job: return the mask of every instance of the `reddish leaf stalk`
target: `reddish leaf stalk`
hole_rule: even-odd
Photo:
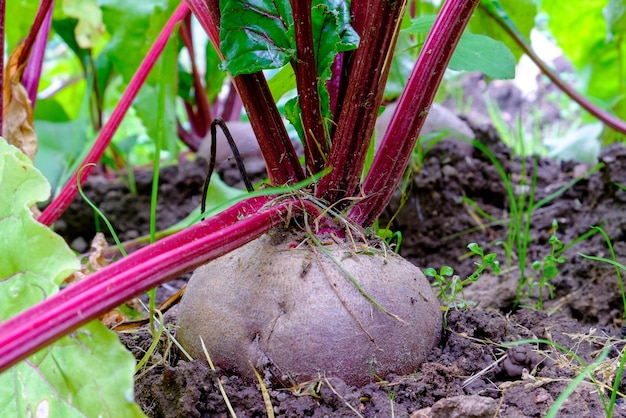
[[[36,104],[36,96],[39,84],[41,74],[45,51],[50,30],[52,18],[52,13],[54,6],[54,0],[51,0],[41,26],[37,32],[37,35],[33,45],[31,53],[22,78],[22,82],[28,94],[31,104],[33,110]],[[42,1],[42,7],[45,5]]]
[[[319,210],[309,203],[289,198],[271,207],[271,197],[255,197],[242,202],[213,217],[142,249],[93,274],[0,325],[0,372],[88,322],[111,310],[125,301],[241,246],[287,220],[289,216],[296,216],[306,210],[313,216],[319,216]]]
[[[177,23],[185,17],[189,11],[185,3],[183,1],[174,12],[157,38],[124,92],[120,101],[103,127],[93,147],[81,165],[64,186],[60,193],[46,208],[38,219],[43,225],[50,225],[59,218],[71,203],[78,191],[77,180],[80,173],[80,185],[84,184],[94,167],[91,163],[97,163],[103,155],[120,123],[157,60],[164,49]]]
[[[371,225],[380,215],[391,199],[396,188],[400,182],[420,132],[452,54],[473,12],[480,0],[446,0],[427,38],[386,132],[363,186],[363,193],[365,197],[354,205],[348,216],[352,220],[362,225]],[[416,115],[408,118],[407,115]]]
[[[334,121],[338,115],[338,103],[340,95],[343,69],[344,57],[344,53],[338,53],[332,65],[331,70],[331,77],[326,84],[326,87],[328,91],[330,102],[330,111]]]
[[[318,84],[317,68],[313,42],[311,14],[312,0],[290,0],[294,21],[297,56],[296,61],[293,65],[296,81],[302,118],[302,127],[304,134],[305,161],[308,173],[312,175],[323,170],[325,163],[325,157],[328,153],[328,144],[326,131],[321,112]]]
[[[221,118],[226,121],[239,120],[241,116],[241,112],[243,108],[243,105],[239,96],[237,92],[232,83],[231,82],[229,92],[226,98],[223,103],[221,111]]]
[[[282,185],[291,184],[303,180],[305,176],[299,160],[280,114],[271,94],[268,84],[262,72],[251,74],[245,74],[235,77],[233,81],[248,116],[266,164],[269,177],[272,185]]]
[[[194,134],[202,138],[206,136],[213,118],[211,111],[209,102],[202,83],[201,77],[196,64],[193,41],[191,30],[191,23],[190,14],[181,22],[180,31],[181,37],[190,57],[192,72],[194,91],[195,110],[192,106],[188,111],[189,118]]]
[[[381,103],[395,45],[400,27],[401,20],[406,6],[406,1],[396,1],[383,0],[376,2],[368,2],[364,25],[355,21],[356,27],[362,27],[360,46],[354,53],[350,73],[350,82],[341,109],[329,155],[327,165],[335,168],[329,175],[321,179],[317,193],[319,197],[331,202],[335,202],[355,194],[359,182],[371,136],[374,130],[378,110]]]
[[[266,165],[271,184],[276,185],[291,184],[303,180],[305,177],[297,155],[289,137],[266,80],[262,72],[240,75],[233,78],[233,83],[239,95],[248,115]],[[219,47],[219,24],[220,16],[219,5],[217,1],[194,0],[187,0],[190,8],[207,33],[215,48],[222,57]]]
[[[4,61],[5,47],[4,49],[5,41],[5,20],[6,4],[6,0],[0,0],[0,64],[0,136],[3,131],[4,99],[3,93],[4,89]]]
[[[42,0],[31,29],[28,34],[24,42],[24,46],[22,50],[19,58],[19,62],[23,62],[27,61],[34,43],[37,38],[40,29],[53,3],[53,0]]]

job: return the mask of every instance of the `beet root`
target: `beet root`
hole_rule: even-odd
[[[250,380],[254,379],[253,367],[270,373],[279,383],[292,384],[323,376],[339,377],[351,385],[361,385],[390,373],[407,374],[414,372],[440,338],[442,327],[442,311],[428,281],[418,268],[392,252],[380,250],[356,252],[352,246],[333,244],[324,246],[375,302],[402,320],[394,318],[366,299],[346,275],[320,248],[305,244],[296,249],[291,234],[279,245],[270,236],[266,235],[197,269],[191,278],[179,308],[177,339],[194,358],[205,358],[201,343],[201,337],[214,364],[225,370],[233,371]]]

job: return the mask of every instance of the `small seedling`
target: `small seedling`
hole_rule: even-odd
[[[433,268],[426,268],[423,273],[429,277],[433,277],[435,281],[432,286],[439,289],[437,296],[444,304],[444,310],[451,308],[465,309],[476,304],[466,301],[463,291],[464,286],[477,281],[482,273],[487,269],[491,268],[494,274],[499,274],[501,270],[499,263],[496,259],[496,253],[485,254],[482,248],[476,243],[470,243],[467,247],[472,253],[481,257],[481,261],[473,263],[477,266],[475,272],[463,280],[458,275],[454,274],[454,269],[449,266],[443,266],[438,272]]]
[[[547,289],[549,298],[552,299],[554,296],[554,285],[549,281],[558,275],[558,266],[566,261],[565,257],[561,255],[564,245],[556,235],[558,227],[557,221],[553,219],[552,226],[552,234],[548,241],[551,247],[550,254],[546,255],[543,260],[532,262],[533,277],[527,278],[521,278],[527,287],[529,296],[531,296],[536,288],[538,292],[538,300],[535,305],[535,309],[543,309],[544,305],[544,289]]]

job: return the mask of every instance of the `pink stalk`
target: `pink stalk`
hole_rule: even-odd
[[[438,87],[454,50],[473,12],[480,0],[446,0],[427,38],[386,132],[363,186],[364,199],[357,202],[350,211],[348,217],[361,225],[371,225],[380,215],[391,199],[396,188],[400,182]],[[407,115],[417,115],[414,117],[407,117]]]
[[[221,116],[223,120],[228,121],[239,120],[241,116],[243,105],[239,96],[231,81],[229,93],[223,103],[221,111]]]
[[[296,216],[306,210],[316,217],[320,211],[312,204],[289,198],[272,207],[271,203],[272,197],[255,197],[242,202],[213,217],[142,249],[93,274],[0,325],[0,373],[4,370],[79,327],[118,306],[125,301],[231,251],[247,243],[276,226],[284,223],[292,215]]]
[[[183,21],[179,30],[181,37],[190,57],[192,72],[194,91],[195,110],[192,106],[187,110],[193,133],[201,138],[206,136],[213,118],[207,96],[204,90],[204,86],[201,80],[201,76],[196,64],[193,40],[191,30],[191,20],[189,14]],[[194,152],[198,149],[192,149]]]
[[[124,92],[119,102],[101,131],[93,147],[79,168],[67,182],[60,193],[46,208],[38,219],[43,225],[50,225],[59,218],[71,203],[78,191],[77,179],[81,172],[80,185],[84,183],[92,171],[94,166],[89,164],[98,162],[108,146],[114,134],[137,94],[160,55],[163,51],[177,23],[185,17],[189,11],[185,2],[181,2],[157,38]]]
[[[344,53],[339,53],[335,58],[331,68],[331,77],[326,84],[326,87],[328,91],[330,100],[330,112],[334,119],[336,119],[338,107],[338,103],[339,99],[341,82],[344,58]]]
[[[301,110],[302,128],[304,135],[304,143],[305,161],[308,173],[312,175],[323,170],[328,149],[328,143],[320,106],[320,99],[318,91],[318,80],[316,60],[312,32],[312,22],[311,12],[312,0],[290,0],[293,15],[297,54],[297,58],[293,65],[299,97],[299,103]]]
[[[42,0],[31,29],[28,34],[26,39],[24,41],[24,45],[19,58],[19,62],[26,62],[31,52],[31,50],[37,38],[40,29],[53,3],[53,0]]]
[[[6,0],[0,0],[0,57],[2,57],[0,60],[0,88],[0,109],[0,135],[3,131],[4,107],[4,74],[5,70],[4,65],[4,56],[5,50],[4,46],[5,42],[5,22]]]
[[[41,26],[37,33],[36,39],[33,45],[31,53],[22,78],[22,82],[27,92],[31,102],[31,106],[34,110],[36,103],[36,96],[39,84],[44,56],[51,25],[52,13],[54,6],[54,0],[48,3],[48,8]],[[42,6],[45,4],[42,1]]]

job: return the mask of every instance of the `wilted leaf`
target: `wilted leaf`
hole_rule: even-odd
[[[48,417],[140,417],[144,415],[133,400],[134,357],[119,343],[117,336],[98,321],[94,321],[33,355],[0,375],[0,417],[15,417],[43,416]],[[79,268],[79,262],[62,238],[34,219],[29,209],[31,205],[48,197],[50,189],[43,176],[19,150],[0,138],[0,194],[5,197],[4,204],[0,205],[0,307],[0,321],[4,321],[59,291],[59,284],[70,274]]]
[[[21,83],[22,77],[27,60],[20,61],[21,56],[23,49],[23,44],[20,44],[11,54],[8,60],[4,76],[5,83],[3,87],[3,125],[2,134],[7,141],[21,150],[33,161],[37,150],[37,139],[34,128],[33,121],[33,112],[31,103],[26,90]]]

